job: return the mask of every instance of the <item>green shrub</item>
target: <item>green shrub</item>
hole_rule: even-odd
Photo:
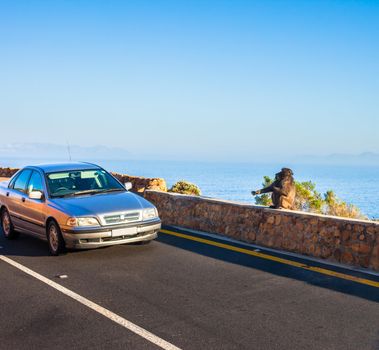
[[[201,195],[201,192],[198,186],[189,182],[182,180],[174,184],[169,191],[170,192],[178,193],[182,194],[195,195],[197,196]]]
[[[359,219],[367,219],[356,206],[347,203],[339,199],[334,192],[330,190],[323,194],[323,195],[316,190],[316,184],[310,181],[300,182],[295,181],[296,191],[294,210],[298,210],[303,211],[322,214]],[[271,194],[264,194],[255,197],[256,204],[268,206],[272,205]],[[274,180],[267,176],[264,176],[263,187],[270,185]]]

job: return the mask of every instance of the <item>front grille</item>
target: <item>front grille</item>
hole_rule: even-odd
[[[98,243],[109,242],[125,240],[134,238],[146,236],[154,233],[156,231],[152,230],[154,231],[141,232],[136,234],[132,236],[128,235],[128,236],[106,237],[101,238],[83,239],[79,239],[79,243]]]
[[[140,221],[141,212],[137,211],[132,211],[134,212],[128,212],[120,214],[110,215],[106,215],[103,217],[105,222],[107,225],[116,224],[122,224],[131,222]]]

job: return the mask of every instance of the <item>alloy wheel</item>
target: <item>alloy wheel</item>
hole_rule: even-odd
[[[57,229],[55,225],[51,225],[49,231],[49,242],[52,249],[55,253],[58,249],[59,243],[59,238]]]
[[[2,217],[2,228],[5,235],[7,237],[9,236],[11,229],[11,223],[9,215],[7,211],[4,211]]]

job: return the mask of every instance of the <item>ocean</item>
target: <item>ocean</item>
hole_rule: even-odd
[[[296,164],[270,164],[248,163],[222,163],[183,161],[133,160],[118,161],[110,160],[99,160],[93,161],[108,170],[136,176],[153,177],[160,177],[165,179],[169,187],[179,180],[185,180],[198,185],[205,196],[254,204],[254,198],[249,194],[252,190],[261,188],[264,175],[272,176],[284,166],[290,167],[294,172],[295,179],[299,181],[306,181],[310,180],[316,183],[316,188],[319,192],[323,193],[330,189],[334,191],[338,197],[360,208],[362,212],[370,218],[379,218],[379,166],[343,166]],[[42,159],[0,159],[0,166],[20,167],[29,164],[34,164],[49,161]]]

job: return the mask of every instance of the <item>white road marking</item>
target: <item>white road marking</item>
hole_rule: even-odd
[[[102,315],[154,344],[166,350],[181,350],[174,345],[155,335],[141,327],[103,307],[76,293],[47,278],[24,266],[5,256],[0,255],[0,260],[5,262],[20,270],[44,283],[66,295]]]

